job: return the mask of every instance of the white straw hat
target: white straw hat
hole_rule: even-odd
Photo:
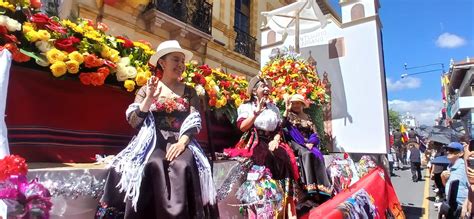
[[[149,58],[149,63],[153,64],[154,65],[157,63],[158,59],[167,54],[175,52],[179,52],[184,54],[185,56],[185,62],[186,62],[190,61],[194,54],[190,51],[182,48],[176,40],[169,40],[161,43],[159,45],[156,50],[156,53]]]
[[[303,95],[299,94],[295,94],[291,96],[289,101],[292,102],[299,102],[303,103],[305,108],[308,108],[309,107],[309,103],[305,98]]]

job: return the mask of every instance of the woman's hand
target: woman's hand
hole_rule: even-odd
[[[270,141],[269,144],[269,150],[272,151],[273,151],[278,148],[279,144],[279,140],[273,139],[275,140]]]
[[[158,88],[158,84],[159,80],[158,77],[154,76],[152,76],[148,79],[147,83],[146,96],[148,98],[156,98],[160,95],[162,88]]]
[[[290,110],[292,106],[292,104],[289,97],[285,99],[285,110],[286,112],[290,111]]]
[[[171,161],[175,159],[177,157],[184,152],[186,145],[187,144],[182,143],[178,141],[178,142],[171,145],[169,146],[171,147],[167,148],[167,151],[165,156],[166,160]]]
[[[265,110],[266,106],[266,97],[264,97],[258,101],[257,107],[255,111],[254,112],[255,115],[257,116]]]
[[[312,143],[306,143],[305,146],[310,150],[313,148],[314,144]]]

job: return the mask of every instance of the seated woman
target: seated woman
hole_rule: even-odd
[[[250,101],[241,105],[238,109],[238,114],[237,125],[240,130],[245,133],[244,136],[248,135],[252,136],[246,144],[237,144],[235,148],[231,149],[226,149],[225,153],[231,156],[237,155],[250,157],[254,165],[263,166],[269,169],[272,177],[271,178],[279,181],[285,193],[283,197],[287,200],[283,200],[283,209],[273,209],[282,213],[287,214],[288,204],[293,206],[292,191],[292,182],[297,176],[297,170],[294,155],[287,153],[292,151],[287,145],[281,143],[282,140],[280,132],[281,126],[281,119],[280,112],[276,105],[269,101],[268,98],[271,83],[257,76],[250,80],[248,90]],[[255,193],[254,188],[250,187],[247,190],[240,193],[244,194]],[[292,155],[293,159],[289,156]]]
[[[181,48],[176,40],[162,42],[151,59],[163,73],[161,80],[153,75],[148,81],[137,93],[134,101],[127,110],[126,117],[131,126],[140,130],[125,149],[118,154],[112,162],[101,202],[101,207],[97,213],[96,218],[218,218],[218,213],[215,192],[210,165],[206,157],[193,137],[201,127],[201,120],[199,114],[199,100],[195,90],[178,80],[185,69],[185,61],[189,61],[192,56],[191,52]],[[119,216],[113,217],[113,212]]]
[[[324,194],[331,195],[332,191],[330,182],[327,174],[323,156],[318,147],[320,141],[314,124],[312,120],[303,110],[304,107],[309,107],[308,103],[302,95],[298,94],[295,94],[286,100],[286,108],[283,114],[284,119],[283,124],[286,139],[296,155],[297,155],[300,169],[301,180],[308,194],[319,192]]]

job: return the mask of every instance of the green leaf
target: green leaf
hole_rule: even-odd
[[[42,55],[36,54],[37,53],[27,51],[23,49],[20,49],[20,52],[32,58],[33,58],[38,61],[38,60],[44,62],[48,62],[46,58]]]

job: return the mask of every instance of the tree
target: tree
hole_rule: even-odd
[[[389,109],[389,126],[391,129],[395,129],[400,127],[401,120],[400,117],[400,113],[391,109]]]

